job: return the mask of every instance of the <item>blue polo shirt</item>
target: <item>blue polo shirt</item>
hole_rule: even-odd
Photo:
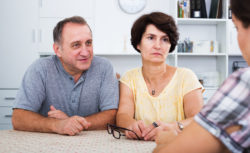
[[[101,57],[94,56],[91,65],[89,69],[82,74],[79,80],[75,84],[73,77],[66,72],[57,56],[53,55],[45,58],[41,58],[36,61],[29,67],[24,76],[22,82],[21,86],[16,97],[16,101],[13,107],[32,111],[38,113],[44,116],[48,116],[49,107],[52,105],[57,109],[61,110],[69,116],[77,115],[82,116],[88,116],[105,110],[116,109],[118,108],[119,95],[118,84],[113,68],[109,61]]]

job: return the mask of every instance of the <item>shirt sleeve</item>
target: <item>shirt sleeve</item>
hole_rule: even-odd
[[[106,62],[108,63],[103,64],[104,74],[102,80],[100,92],[100,104],[99,108],[101,111],[113,109],[118,109],[119,97],[119,92],[118,81],[114,72],[112,65],[107,60]]]
[[[130,71],[129,71],[125,73],[120,80],[120,82],[124,83],[126,85],[132,90],[132,86],[131,81]]]
[[[199,124],[209,132],[219,139],[231,152],[243,152],[244,148],[249,148],[250,144],[250,102],[249,104],[250,98],[250,69],[246,72],[239,71],[232,74],[222,85],[216,92],[214,95],[202,109],[200,113],[195,116],[195,121]],[[227,133],[226,130],[228,127],[236,125],[241,126],[241,129],[230,134]]]
[[[197,76],[189,69],[184,69],[183,80],[183,96],[184,96],[191,91],[196,89],[201,88],[202,90],[202,92],[204,92],[204,88],[198,80]]]
[[[42,72],[43,72],[41,64],[39,61],[37,61],[31,65],[27,70],[23,78],[21,85],[17,94],[15,103],[13,108],[18,108],[27,110],[35,112],[39,112],[40,109],[43,101],[44,101],[45,97],[44,74],[43,76]]]

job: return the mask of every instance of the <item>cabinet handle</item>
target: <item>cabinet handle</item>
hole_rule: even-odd
[[[39,29],[39,41],[41,44],[42,40],[42,31],[43,30]]]
[[[13,116],[11,115],[6,115],[4,117],[12,118],[11,117]]]
[[[15,97],[6,97],[3,99],[8,100],[15,100]]]
[[[36,30],[34,28],[32,31],[32,35],[33,43],[37,42],[36,41]]]

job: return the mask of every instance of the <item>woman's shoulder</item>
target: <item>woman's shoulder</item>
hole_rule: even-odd
[[[123,81],[134,80],[139,78],[141,72],[141,68],[139,67],[131,69],[127,71],[126,71],[120,80]]]
[[[176,70],[178,74],[183,76],[184,75],[194,75],[194,73],[191,69],[182,67],[177,67],[177,70]]]
[[[129,70],[125,72],[124,76],[128,75],[131,76],[135,76],[141,73],[141,67],[136,67],[138,68],[134,68]]]

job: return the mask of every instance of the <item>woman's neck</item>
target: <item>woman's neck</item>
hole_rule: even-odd
[[[142,73],[144,77],[145,80],[149,83],[150,83],[150,84],[155,82],[155,83],[159,81],[160,80],[162,79],[159,79],[166,76],[166,74],[168,65],[164,63],[157,65],[156,63],[155,65],[149,64],[144,63],[142,67]]]

